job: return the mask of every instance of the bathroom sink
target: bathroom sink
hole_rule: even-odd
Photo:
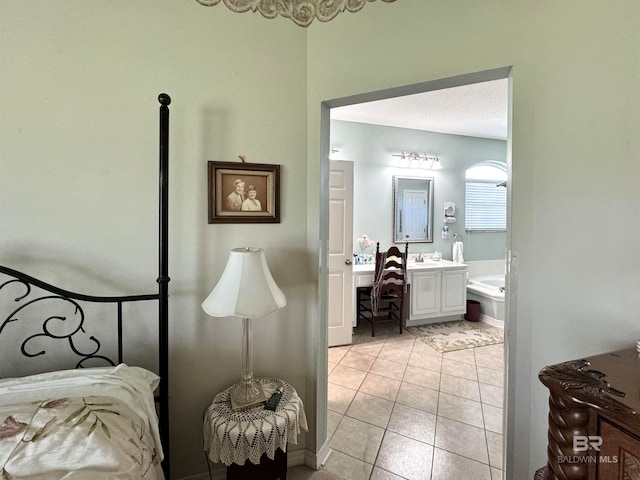
[[[428,259],[421,262],[416,261],[407,263],[407,267],[410,269],[413,268],[417,268],[434,267],[443,265],[443,261],[437,261],[429,259]]]

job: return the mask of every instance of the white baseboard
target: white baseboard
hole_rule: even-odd
[[[480,321],[494,327],[500,328],[504,328],[504,322],[503,320],[499,320],[484,314],[480,314]]]
[[[328,438],[327,440],[317,453],[312,452],[308,450],[305,450],[304,462],[303,463],[313,469],[316,470],[320,469],[326,462],[328,458],[331,453],[329,446]]]
[[[295,450],[287,452],[287,469],[294,466],[301,465],[305,464],[305,462],[307,451],[303,449],[299,449]]]

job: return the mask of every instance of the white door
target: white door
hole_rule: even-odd
[[[426,225],[428,224],[427,201],[427,193],[423,190],[405,190],[404,194],[405,226],[404,238],[407,240],[426,240],[427,236]]]
[[[352,339],[353,305],[352,264],[353,260],[353,162],[333,160],[330,163],[329,188],[330,193],[329,206],[329,240],[328,247],[329,251],[328,298],[328,347],[350,344]]]

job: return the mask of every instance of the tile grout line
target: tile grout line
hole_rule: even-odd
[[[357,390],[353,390],[355,393],[347,406],[344,414],[337,412],[341,416],[340,421],[332,433],[332,437],[338,429],[351,406],[356,397],[360,393],[366,393],[361,391],[364,382],[369,375],[379,376],[391,379],[399,382],[398,388],[395,392],[392,400],[378,395],[371,396],[388,401],[392,404],[391,412],[384,428],[368,422],[362,422],[375,426],[384,430],[383,436],[377,451],[369,478],[372,476],[375,468],[386,471],[384,468],[376,467],[376,463],[379,457],[384,440],[386,436],[391,419],[397,406],[402,404],[398,403],[398,398],[403,384],[414,385],[431,390],[435,390],[420,384],[416,384],[405,381],[407,371],[414,353],[416,353],[415,349],[416,341],[408,348],[401,347],[389,342],[390,336],[387,332],[380,348],[376,350],[376,355],[362,354],[353,350],[354,346],[361,345],[368,342],[356,343],[362,338],[363,334],[358,335],[336,364],[364,372],[365,376],[358,386]],[[482,416],[482,422],[484,433],[485,445],[487,456],[487,465],[491,476],[491,461],[489,453],[489,444],[484,411],[484,405],[480,388],[480,383],[499,388],[499,386],[484,382],[480,382],[478,370],[478,364],[476,356],[476,349],[472,348],[475,373],[475,380]],[[438,383],[438,388],[436,392],[436,423],[434,431],[432,450],[431,473],[430,478],[432,477],[435,459],[436,440],[439,418],[449,418],[440,415],[440,407],[443,367],[445,357],[442,353],[439,355],[440,363],[438,373],[439,374]],[[401,363],[404,367],[402,378],[388,377],[371,371],[377,359],[382,359],[390,362]],[[374,359],[370,366],[365,370],[341,364],[349,352],[355,353],[361,355],[370,356]],[[382,356],[385,346],[391,349],[406,350],[410,351],[405,361],[399,362],[394,360],[390,360]],[[360,459],[351,455],[340,452],[363,463],[367,463]],[[475,459],[451,452],[450,453],[478,462]],[[475,426],[459,420],[451,419],[450,420],[462,423],[466,425]],[[450,395],[467,400],[474,401],[473,400],[453,394]],[[413,438],[400,433],[396,433],[401,436],[409,439]],[[484,366],[492,370],[500,370]],[[429,412],[418,408],[418,410]],[[459,378],[466,379],[465,377],[457,377]],[[395,475],[397,473],[389,472]],[[359,420],[354,417],[349,417],[352,418]],[[409,408],[415,408],[407,406]]]
[[[442,384],[442,371],[444,360],[444,356],[441,352],[440,357],[440,363],[438,385],[437,397],[436,408],[436,415],[434,431],[433,444],[432,456],[431,463],[431,469],[429,477],[430,480],[433,478],[435,461],[436,446],[436,442],[438,430],[440,405],[441,390]]]

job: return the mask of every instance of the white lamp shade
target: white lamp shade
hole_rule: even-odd
[[[248,318],[258,317],[269,314],[286,305],[286,297],[275,283],[267,265],[264,250],[260,248],[245,247],[232,249],[225,269],[217,284],[202,304],[203,310],[209,315],[215,317],[237,316]]]

